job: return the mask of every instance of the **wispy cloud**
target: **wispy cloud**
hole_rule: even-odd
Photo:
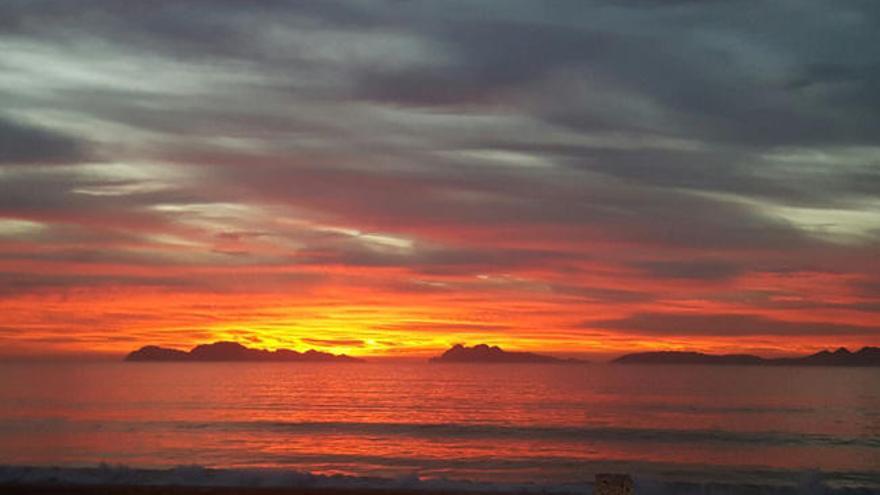
[[[880,45],[880,11],[869,2],[632,1],[584,0],[555,2],[552,8],[525,0],[466,2],[265,1],[253,6],[228,0],[162,1],[141,5],[105,0],[66,2],[10,0],[0,4],[0,273],[0,308],[8,317],[0,342],[58,350],[120,350],[146,341],[199,340],[243,328],[266,344],[340,342],[363,352],[419,351],[464,334],[529,347],[622,348],[647,334],[660,346],[699,336],[704,349],[735,335],[746,345],[835,345],[847,339],[880,344],[869,322],[876,317],[880,203],[880,67],[869,48]],[[67,340],[42,312],[69,321]],[[122,292],[134,308],[122,312],[109,298]],[[208,300],[212,318],[192,318]]]

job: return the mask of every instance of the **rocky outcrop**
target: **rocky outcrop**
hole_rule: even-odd
[[[125,361],[156,361],[165,362],[170,361],[193,362],[244,361],[255,362],[362,362],[363,360],[342,354],[338,355],[312,350],[301,353],[293,350],[283,349],[272,351],[248,348],[238,343],[225,341],[199,345],[187,352],[150,345],[132,352],[126,356]]]
[[[686,351],[665,351],[628,354],[611,361],[618,364],[692,364],[715,365],[762,365],[766,366],[783,365],[812,366],[880,366],[880,347],[865,347],[854,353],[844,348],[840,348],[833,352],[825,350],[807,356],[788,358],[765,358],[753,355],[743,354],[715,355]]]
[[[457,344],[440,355],[429,360],[433,363],[586,363],[586,361],[571,359],[564,359],[527,352],[508,352],[497,346],[492,346],[481,344],[470,347],[461,344]]]

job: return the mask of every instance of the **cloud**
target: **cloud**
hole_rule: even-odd
[[[86,147],[82,142],[74,138],[45,129],[27,125],[11,120],[0,117],[0,165],[7,164],[33,164],[71,163],[84,159],[87,155]]]
[[[861,296],[880,299],[880,274],[874,278],[868,279],[863,279],[856,282],[853,285]]]
[[[268,1],[246,6],[234,0],[156,1],[148,7],[110,0],[68,2],[9,0],[0,4],[0,95],[5,104],[0,124],[0,271],[15,274],[4,293],[76,295],[69,288],[92,287],[96,293],[122,287],[175,291],[209,299],[223,293],[275,294],[273,301],[245,313],[274,321],[291,299],[325,309],[341,302],[366,309],[393,300],[401,314],[350,323],[346,328],[395,328],[394,321],[413,321],[412,333],[498,332],[530,338],[543,331],[558,342],[593,342],[597,335],[575,325],[585,312],[604,316],[607,333],[628,336],[640,328],[660,339],[673,338],[672,326],[688,335],[792,336],[831,340],[842,334],[871,337],[851,323],[873,309],[873,258],[878,241],[880,96],[877,59],[866,47],[880,45],[880,10],[871,2],[776,2],[754,15],[752,1],[563,0],[550,9],[529,0],[424,2]],[[684,302],[715,314],[703,320],[652,314],[660,306]],[[829,274],[822,283],[781,274],[784,267]],[[417,324],[426,321],[489,321],[486,328]],[[785,307],[786,321],[771,320],[757,311]],[[828,322],[798,324],[819,308]]]
[[[385,325],[375,328],[380,330],[401,331],[416,331],[429,333],[441,331],[448,333],[502,333],[510,328],[504,325],[484,323],[440,322],[410,321],[389,325]]]
[[[299,339],[304,343],[320,347],[334,347],[338,346],[347,347],[363,347],[365,343],[361,340],[355,339],[326,339],[304,338]]]
[[[53,293],[75,289],[102,287],[161,287],[165,288],[178,287],[193,287],[197,282],[186,278],[176,277],[142,277],[119,275],[78,275],[19,273],[11,273],[0,273],[3,281],[0,285],[0,295],[7,296],[18,296],[36,292]]]
[[[757,315],[741,314],[686,314],[664,313],[636,313],[625,318],[608,320],[590,321],[584,323],[584,327],[624,331],[642,335],[699,336],[733,337],[740,336],[820,336],[837,337],[852,335],[870,336],[878,331],[877,326],[807,321],[798,321],[780,320]]]
[[[741,274],[744,270],[742,266],[736,263],[713,260],[697,260],[695,261],[643,261],[634,263],[634,267],[644,271],[648,276],[655,277],[677,279],[710,280],[726,280]]]

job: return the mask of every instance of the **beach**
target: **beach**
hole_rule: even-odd
[[[0,493],[13,493],[21,495],[230,495],[234,494],[239,495],[418,495],[426,492],[414,490],[361,489],[357,490],[266,487],[202,487],[180,486],[96,485],[0,485]],[[471,495],[485,495],[485,493],[473,492],[429,492],[433,495],[460,495],[464,493]]]
[[[362,489],[358,490],[267,487],[203,487],[181,486],[149,486],[127,485],[0,485],[0,493],[13,493],[21,495],[234,495],[388,495],[417,495],[424,492],[413,490]],[[459,495],[460,492],[430,492],[435,495]]]

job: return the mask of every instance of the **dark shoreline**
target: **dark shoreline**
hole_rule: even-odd
[[[747,354],[708,354],[690,351],[653,351],[627,354],[611,361],[612,364],[633,365],[670,365],[755,366],[775,367],[784,366],[839,367],[880,367],[880,347],[864,347],[856,352],[851,352],[845,348],[840,348],[833,352],[825,350],[807,356],[783,358],[765,358],[760,356]]]
[[[469,491],[442,491],[410,489],[364,488],[355,489],[303,487],[255,487],[221,486],[143,485],[63,485],[41,484],[0,484],[0,494],[21,495],[228,495],[233,494],[254,495],[422,495],[429,493],[433,495],[487,495],[491,492]]]

